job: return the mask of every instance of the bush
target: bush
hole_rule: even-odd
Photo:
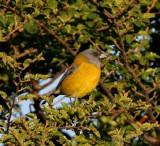
[[[69,1],[65,0],[60,1],[52,0],[28,0],[24,1],[16,0],[2,0],[0,3],[0,46],[1,50],[0,55],[0,108],[1,116],[0,127],[1,137],[0,142],[9,145],[86,145],[160,145],[160,127],[159,122],[160,102],[159,98],[160,88],[160,62],[160,2],[157,0],[114,0],[100,1],[92,0],[88,1],[84,0]],[[50,85],[55,81],[73,61],[74,58],[79,52],[89,48],[101,49],[110,54],[111,57],[106,59],[102,64],[102,68],[101,79],[96,90],[89,95],[85,97],[83,101],[76,99],[73,107],[68,103],[61,102],[62,106],[58,108],[52,107],[55,103],[52,95],[54,86],[49,92],[44,95],[38,94],[41,90]],[[24,116],[20,107],[20,103],[27,100],[32,102],[34,110]],[[71,138],[70,133],[63,132],[63,129],[75,131],[75,136]],[[41,81],[50,78],[50,81],[42,85]]]

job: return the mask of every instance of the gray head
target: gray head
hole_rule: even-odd
[[[99,68],[100,68],[101,61],[100,60],[107,57],[107,54],[98,50],[94,49],[88,49],[80,53],[81,54],[87,58],[88,62],[89,62],[95,65]]]

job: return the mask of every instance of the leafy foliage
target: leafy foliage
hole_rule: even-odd
[[[138,145],[160,145],[159,105],[160,81],[160,67],[159,63],[160,59],[160,40],[160,2],[157,0],[112,0],[101,1],[91,0],[78,0],[74,1],[62,0],[27,0],[23,1],[17,0],[2,0],[0,3],[0,90],[0,132],[2,135],[0,142],[9,145],[94,145],[123,145],[127,144]],[[72,62],[75,56],[81,51],[90,48],[101,49],[112,56],[102,62],[102,70],[101,79],[97,88],[92,94],[85,97],[83,101],[76,99],[72,105],[62,102],[59,108],[53,107],[56,103],[53,96],[51,94],[52,90],[44,95],[39,94],[40,91],[54,82]],[[34,111],[30,111],[27,115],[22,115],[22,110],[19,104],[27,100],[33,101]],[[63,131],[64,129],[75,131],[75,136],[73,137]],[[51,78],[48,83],[41,85],[40,81],[48,79]]]

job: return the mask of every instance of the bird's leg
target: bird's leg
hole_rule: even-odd
[[[71,108],[72,107],[74,107],[74,105],[72,101],[72,97],[70,96],[69,95],[70,101]]]

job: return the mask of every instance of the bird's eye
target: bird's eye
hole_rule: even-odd
[[[93,52],[93,56],[98,57],[100,54],[98,50],[96,50]]]

